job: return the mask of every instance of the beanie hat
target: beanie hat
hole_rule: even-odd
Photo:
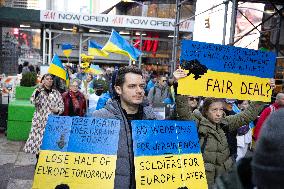
[[[256,148],[251,165],[252,165],[252,179],[254,184],[258,187],[262,189],[277,189],[284,188],[284,140],[283,142],[284,136],[284,108],[272,113],[265,122],[261,130],[261,134],[256,146]]]
[[[103,89],[104,92],[107,92],[109,89],[107,81],[106,81],[102,79],[97,79],[99,80],[94,80],[93,87],[95,89]]]

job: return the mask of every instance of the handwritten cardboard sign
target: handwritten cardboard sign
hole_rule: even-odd
[[[200,148],[196,126],[196,123],[192,121],[162,121],[144,120],[142,121],[132,121],[133,135],[133,142],[135,169],[136,189],[161,189],[159,188],[175,189],[184,187],[198,189],[208,189],[206,178],[204,164]]]
[[[69,188],[78,188],[82,189],[93,188],[114,188],[114,181],[116,165],[116,153],[117,153],[120,124],[119,120],[95,118],[72,117],[62,116],[49,116],[46,127],[40,152],[38,163],[36,167],[33,186],[32,189],[47,189],[54,188],[59,185],[68,185]]]
[[[259,51],[237,47],[213,44],[186,40],[182,41],[181,66],[188,73],[188,77],[179,80],[178,94],[197,96],[224,98],[270,102],[272,91],[268,79],[273,78],[276,58],[275,53]]]

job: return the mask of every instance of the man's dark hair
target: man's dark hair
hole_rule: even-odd
[[[29,65],[29,62],[25,61],[23,64],[24,68],[25,67]]]
[[[49,76],[53,78],[55,77],[51,74],[47,73],[48,74],[44,74],[42,77],[40,82],[42,82],[45,78]]]
[[[28,67],[30,71],[31,72],[35,72],[35,69],[33,65],[29,65]]]
[[[54,188],[57,189],[70,189],[70,187],[66,184],[61,184],[59,185],[58,185]]]
[[[136,67],[132,66],[124,66],[126,67],[121,67],[118,71],[115,81],[115,86],[122,86],[124,84],[125,80],[125,75],[128,73],[132,73],[137,74],[143,76],[142,74],[142,70]]]
[[[158,77],[158,75],[156,71],[152,71],[154,72],[150,75],[150,79],[153,79]]]

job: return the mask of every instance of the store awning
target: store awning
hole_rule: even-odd
[[[18,8],[4,7],[0,7],[0,26],[13,27],[20,27],[21,24],[30,24],[32,28],[33,27],[39,27],[41,26],[40,19],[40,12],[39,10],[27,9]]]

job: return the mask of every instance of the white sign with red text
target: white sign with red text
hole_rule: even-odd
[[[40,21],[47,22],[67,23],[71,24],[84,25],[103,26],[118,27],[129,28],[146,29],[155,30],[174,31],[174,25],[175,19],[170,19],[151,17],[130,16],[122,15],[113,15],[99,14],[97,15],[81,14],[66,12],[61,12],[49,10],[41,10],[40,15]],[[180,31],[187,32],[193,32],[194,20],[189,20],[184,22],[180,26]]]

